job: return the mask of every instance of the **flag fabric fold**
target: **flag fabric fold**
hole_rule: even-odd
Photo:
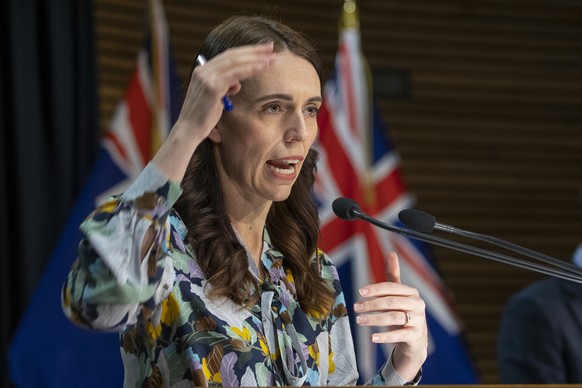
[[[334,216],[330,204],[336,197],[347,197],[356,201],[364,212],[387,223],[398,224],[398,211],[414,206],[414,197],[406,191],[400,172],[400,159],[388,138],[379,113],[373,110],[367,65],[361,53],[358,16],[355,1],[346,0],[342,17],[338,52],[336,58],[334,77],[324,87],[324,103],[319,115],[319,137],[317,146],[320,153],[315,193],[320,209],[321,231],[321,246],[334,260],[339,272],[348,305],[353,305],[359,287],[375,282],[385,281],[383,258],[393,250],[399,255],[402,282],[418,289],[425,302],[429,332],[429,356],[423,368],[422,384],[477,384],[478,379],[462,337],[462,326],[454,312],[449,293],[435,269],[433,261],[425,244],[384,230],[360,221],[347,222]],[[350,311],[361,381],[367,381],[385,361],[391,350],[390,346],[372,344],[371,339],[372,328],[355,325],[354,313]]]
[[[74,325],[62,313],[60,303],[61,289],[67,274],[77,255],[77,247],[82,237],[78,228],[82,221],[98,204],[111,195],[123,192],[142,170],[168,133],[177,116],[181,102],[178,93],[180,83],[173,67],[169,53],[168,30],[161,0],[150,0],[151,25],[147,44],[138,54],[136,66],[122,101],[118,104],[102,143],[97,159],[53,252],[42,279],[20,322],[9,349],[9,371],[12,382],[18,387],[114,387],[123,385],[123,367],[119,351],[119,336],[115,333],[106,334],[89,332]]]

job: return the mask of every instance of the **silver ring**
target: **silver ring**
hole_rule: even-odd
[[[407,326],[410,322],[411,320],[411,316],[409,312],[407,311],[403,312],[406,314],[406,321],[403,325],[403,327]]]

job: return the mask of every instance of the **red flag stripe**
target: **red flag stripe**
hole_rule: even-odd
[[[385,281],[386,279],[383,256],[384,256],[383,250],[378,241],[375,231],[373,230],[374,226],[368,223],[363,223],[362,221],[363,229],[362,233],[365,237],[367,245],[367,250],[368,260],[373,281],[376,283]]]
[[[331,120],[331,114],[324,103],[320,112],[320,132],[319,141],[323,147],[327,150],[329,159],[328,164],[334,179],[341,190],[343,196],[351,198],[362,206],[362,210],[369,214],[374,214],[383,209],[405,192],[403,182],[401,176],[399,167],[395,167],[386,175],[375,182],[374,187],[376,202],[375,204],[367,204],[364,200],[363,185],[351,162],[344,151],[343,146],[338,139]]]
[[[126,164],[128,163],[128,157],[123,146],[120,142],[117,136],[114,132],[110,130],[105,133],[104,138],[105,136],[104,142],[109,142],[115,149],[117,153],[123,160],[122,162]]]
[[[139,66],[133,75],[127,92],[125,98],[131,128],[136,142],[144,165],[149,161],[151,152],[151,137],[150,133],[152,126],[152,113],[150,103],[146,97],[140,81],[139,74]]]
[[[355,104],[355,94],[354,87],[353,72],[349,49],[345,42],[341,42],[339,49],[340,69],[341,73],[340,76],[345,82],[341,83],[346,89],[342,94],[347,100],[345,106],[347,110],[346,113],[351,132],[356,135],[358,134],[357,112]]]
[[[392,244],[399,257],[405,261],[424,282],[432,291],[437,292],[442,300],[446,302],[452,312],[453,308],[449,295],[446,293],[442,284],[436,280],[434,276],[427,270],[427,266],[415,259],[415,255],[410,252],[409,248],[402,243],[400,236],[395,236],[391,238]]]

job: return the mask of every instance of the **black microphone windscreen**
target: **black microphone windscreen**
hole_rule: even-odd
[[[432,233],[434,229],[436,222],[436,218],[430,214],[424,212],[417,209],[405,209],[400,211],[398,215],[400,221],[413,230],[424,233]]]
[[[332,208],[334,212],[339,218],[350,221],[354,220],[356,218],[353,212],[355,211],[359,211],[360,209],[357,203],[350,199],[341,197],[334,200],[332,204]]]

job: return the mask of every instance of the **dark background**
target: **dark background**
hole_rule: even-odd
[[[0,325],[1,363],[0,384],[8,387],[8,374],[6,364],[6,351],[17,324],[40,280],[47,261],[88,172],[99,145],[100,131],[98,121],[97,75],[92,2],[84,0],[33,1],[29,0],[5,0],[0,3],[0,275]]]
[[[363,50],[376,77],[377,101],[401,158],[407,187],[418,197],[418,207],[436,215],[441,222],[496,236],[566,260],[582,238],[582,2],[561,0],[407,0],[368,0],[359,2]],[[147,28],[147,2],[136,0],[4,0],[0,5],[0,224],[0,322],[3,372],[7,347],[20,317],[36,287],[97,150],[99,139],[126,87]],[[207,1],[165,0],[165,8],[170,27],[171,46],[181,78],[185,80],[196,50],[209,27],[241,9],[272,14],[305,32],[319,48],[327,70],[331,70],[337,46],[337,28],[342,0],[253,1],[219,0]],[[529,272],[442,249],[435,249],[443,277],[455,296],[460,317],[465,322],[468,342],[484,383],[497,383],[495,344],[500,314],[509,295],[541,276]],[[396,92],[383,76],[394,76],[408,88]],[[3,385],[8,385],[7,373],[1,372]]]

